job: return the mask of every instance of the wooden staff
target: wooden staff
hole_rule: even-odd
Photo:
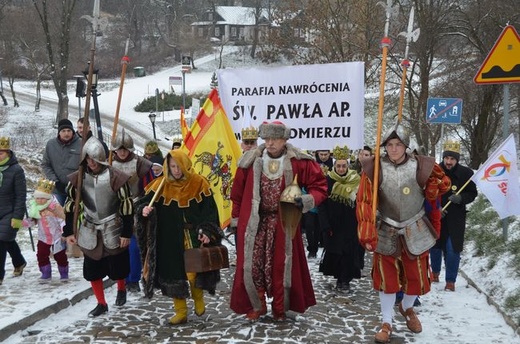
[[[82,136],[81,155],[79,156],[83,156],[83,151],[88,132],[89,125],[89,118],[90,102],[92,91],[93,78],[97,31],[99,16],[99,0],[95,0],[94,5],[93,16],[91,20],[92,24],[92,35],[93,35],[91,48],[88,74],[87,81],[87,88],[84,112],[84,123]],[[76,188],[75,203],[73,218],[73,229],[74,237],[77,238],[79,213],[81,200],[81,194],[83,179],[84,168],[81,160],[78,169],[78,175]]]
[[[130,60],[128,56],[129,39],[127,39],[125,49],[125,53],[121,60],[122,68],[118,98],[117,102],[115,115],[114,117],[113,128],[111,140],[111,146],[115,145],[115,138],[116,140],[118,122],[123,89],[128,64]],[[112,159],[113,153],[110,147],[108,161],[109,165],[112,165]]]
[[[472,180],[472,178],[468,179],[470,180],[465,181],[467,182],[455,193],[455,195],[459,195],[462,191]],[[445,211],[445,209],[453,202],[449,201],[448,201],[445,206],[441,209],[441,211]]]
[[[163,178],[150,202],[148,206],[151,207],[152,207],[154,202],[155,202],[159,195],[159,194],[163,187],[167,177],[165,176],[167,175],[163,175]]]
[[[384,104],[384,92],[385,88],[386,72],[388,48],[392,42],[388,36],[390,17],[393,11],[392,4],[392,0],[387,0],[387,4],[385,7],[386,16],[385,29],[385,35],[381,42],[382,50],[382,67],[380,83],[380,88],[378,112],[378,119],[375,154],[374,169],[372,204],[372,213],[374,221],[376,221],[378,198],[378,188],[380,164],[380,151]]]

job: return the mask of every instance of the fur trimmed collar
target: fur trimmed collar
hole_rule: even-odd
[[[264,150],[265,150],[265,144],[262,144],[253,150],[247,151],[241,157],[238,162],[238,168],[247,168],[252,165],[256,158],[261,158]],[[309,155],[298,148],[294,147],[291,143],[285,143],[286,151],[286,156],[289,160],[293,158],[300,160],[304,159],[313,160],[312,156]]]

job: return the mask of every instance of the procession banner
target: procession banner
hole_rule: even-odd
[[[321,149],[331,149],[337,145],[347,145],[352,149],[362,148],[364,141],[363,133],[364,123],[364,62],[346,62],[342,63],[241,69],[223,69],[218,71],[218,80],[220,97],[236,138],[240,140],[240,132],[245,122],[257,127],[264,121],[281,121],[291,128],[291,143],[300,148],[312,150]]]
[[[232,203],[230,197],[231,188],[237,165],[237,161],[242,153],[225,113],[222,107],[217,90],[213,89],[204,104],[187,135],[181,148],[190,158],[193,164],[193,168],[195,172],[206,177],[211,187],[218,207],[220,223],[221,228],[227,228],[231,219],[231,207]]]
[[[520,215],[520,208],[518,205],[520,201],[520,189],[518,175],[516,146],[513,134],[511,134],[493,154],[488,159],[471,178],[489,200],[501,219],[514,215]]]

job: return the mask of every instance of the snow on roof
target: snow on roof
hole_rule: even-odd
[[[224,19],[216,22],[218,24],[241,25],[255,25],[255,17],[256,9],[253,7],[247,7],[225,6],[216,6],[215,10],[218,15]],[[191,24],[194,25],[209,25],[213,23],[210,21],[198,21]],[[268,18],[268,11],[265,9],[261,9],[261,17]]]

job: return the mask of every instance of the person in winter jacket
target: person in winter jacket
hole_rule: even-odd
[[[463,248],[466,220],[466,205],[474,201],[477,195],[477,190],[476,185],[472,180],[467,184],[465,188],[461,190],[462,186],[471,179],[473,172],[470,168],[459,164],[460,156],[460,145],[458,142],[448,141],[444,145],[443,160],[440,165],[451,181],[452,186],[450,191],[442,196],[442,203],[443,208],[448,202],[450,202],[441,221],[441,232],[436,244],[430,251],[431,266],[433,275],[433,282],[439,282],[439,278],[443,255],[446,269],[445,279],[446,283],[445,290],[450,291],[455,291],[455,287],[460,261],[460,255]]]
[[[43,157],[42,166],[43,171],[47,179],[56,182],[55,186],[54,193],[59,203],[63,206],[67,195],[65,189],[68,182],[67,176],[78,169],[81,150],[81,138],[75,132],[72,123],[67,119],[61,119],[58,124],[58,134],[56,138],[51,139],[47,142]]]
[[[14,153],[11,149],[10,138],[6,137],[0,137],[0,285],[2,284],[5,276],[5,265],[7,253],[11,255],[12,262],[15,268],[13,273],[15,277],[22,275],[26,262],[16,241],[17,230],[22,227],[22,222],[25,212],[26,192],[27,194],[25,173],[19,164]]]

